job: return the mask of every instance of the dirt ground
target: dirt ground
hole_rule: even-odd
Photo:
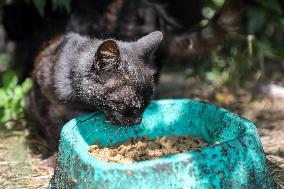
[[[27,134],[25,130],[20,131],[6,132],[2,132],[0,139],[0,188],[7,189],[12,189],[16,188],[22,189],[47,188],[49,180],[53,173],[52,167],[48,166],[47,159],[38,154],[34,154],[27,143],[31,142],[35,143],[32,145],[44,145],[39,143],[36,141],[30,141],[26,138]]]
[[[181,74],[175,73],[162,74],[156,98],[186,98],[201,99],[225,108],[235,113],[255,122],[257,126],[269,164],[271,172],[279,188],[284,188],[284,99],[274,99],[263,97],[251,86],[236,90],[231,90],[224,87],[217,87],[206,83],[202,83],[197,79],[193,82]],[[28,137],[28,132],[24,129],[9,131],[0,131],[0,188],[47,188],[49,180],[52,176],[53,172],[52,166],[48,158],[49,152],[48,147],[44,141],[37,137]]]

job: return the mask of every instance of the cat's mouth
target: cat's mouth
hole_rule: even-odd
[[[115,111],[111,113],[106,114],[112,123],[119,125],[126,125],[126,126],[139,124],[141,122],[142,118],[142,114],[137,114],[137,113],[132,115],[126,114],[128,115],[125,115],[119,112]]]

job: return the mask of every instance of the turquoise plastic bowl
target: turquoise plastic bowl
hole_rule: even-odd
[[[117,131],[118,127],[107,122],[103,114],[99,113],[95,113],[76,118],[67,123],[62,130],[55,174],[50,183],[50,188],[64,188],[132,189],[147,189],[170,188],[176,189],[195,188],[201,189],[212,188],[262,188],[264,189],[273,188],[273,183],[270,175],[268,171],[265,157],[261,143],[255,125],[251,122],[221,108],[202,102],[188,99],[174,100],[165,100],[153,101],[144,112],[141,124],[131,127],[124,127]],[[99,160],[94,158],[88,153],[87,148],[98,140],[103,145],[107,144],[112,145],[116,142],[124,142],[130,137],[135,137],[147,136],[154,138],[158,136],[184,135],[188,134],[199,137],[211,144],[217,141],[221,144],[207,147],[189,152],[169,156],[156,159],[134,163],[111,163]]]

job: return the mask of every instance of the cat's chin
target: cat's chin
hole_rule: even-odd
[[[104,113],[109,121],[113,124],[120,126],[129,126],[136,125],[140,123],[141,123],[142,119],[142,113],[134,113],[126,115],[118,111],[113,110],[111,111],[104,111]]]
[[[111,116],[110,119],[111,122],[116,125],[127,126],[136,125],[140,123],[141,123],[142,119],[142,116],[134,116],[130,118],[123,117],[121,116],[117,117]]]
[[[143,118],[136,118],[132,120],[130,120],[126,123],[129,125],[136,125],[140,123],[141,123],[142,119]]]
[[[131,119],[123,120],[119,120],[111,121],[115,124],[125,126],[137,125],[137,124],[141,123],[141,118],[139,119]]]

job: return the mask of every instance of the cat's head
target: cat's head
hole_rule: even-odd
[[[100,41],[95,50],[92,65],[90,71],[85,79],[84,83],[85,89],[82,90],[83,94],[82,95],[88,98],[88,103],[92,102],[102,111],[104,112],[109,120],[116,124],[125,125],[130,125],[139,123],[141,119],[144,110],[149,103],[152,96],[155,85],[155,73],[156,75],[155,65],[153,65],[153,56],[155,52],[162,40],[163,36],[161,32],[157,31],[149,34],[134,42],[123,42],[111,39]]]

